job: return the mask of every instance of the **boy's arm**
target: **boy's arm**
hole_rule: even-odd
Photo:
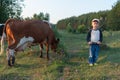
[[[103,40],[103,35],[101,29],[100,32],[100,40],[98,41],[102,42]]]
[[[87,42],[90,42],[91,32],[91,30],[90,30],[87,35],[87,39],[86,37]]]

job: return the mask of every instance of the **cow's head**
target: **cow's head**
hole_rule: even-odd
[[[54,39],[54,43],[53,41],[51,45],[51,51],[52,49],[55,53],[57,50],[57,49],[60,39],[58,37],[55,41]]]

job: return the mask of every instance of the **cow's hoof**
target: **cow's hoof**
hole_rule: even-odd
[[[47,61],[51,60],[49,59],[51,58],[47,58]]]
[[[40,58],[43,58],[42,54],[41,56],[40,54]]]
[[[12,57],[12,65],[14,65],[15,61],[15,57]]]

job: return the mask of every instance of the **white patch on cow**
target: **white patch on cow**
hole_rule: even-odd
[[[47,20],[41,20],[44,22],[49,23]]]
[[[18,44],[16,48],[20,48],[18,49],[23,50],[26,48],[28,44],[32,43],[34,40],[34,38],[32,37],[27,37],[23,36],[25,37],[21,38],[19,43]]]
[[[9,49],[9,52],[10,56],[14,56],[14,54],[15,50],[13,49]]]
[[[7,49],[6,56],[7,56],[7,60],[10,60],[10,57],[16,56],[14,54],[15,50],[13,49]]]

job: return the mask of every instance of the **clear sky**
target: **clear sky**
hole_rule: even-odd
[[[45,13],[49,13],[50,15],[50,22],[53,23],[57,23],[58,19],[59,20],[73,16],[79,16],[86,13],[92,12],[96,12],[106,10],[110,10],[117,0],[25,0],[24,3],[25,7],[23,7],[23,10],[22,15],[24,18],[27,17],[31,17],[34,15],[32,14],[43,12],[45,15]]]

